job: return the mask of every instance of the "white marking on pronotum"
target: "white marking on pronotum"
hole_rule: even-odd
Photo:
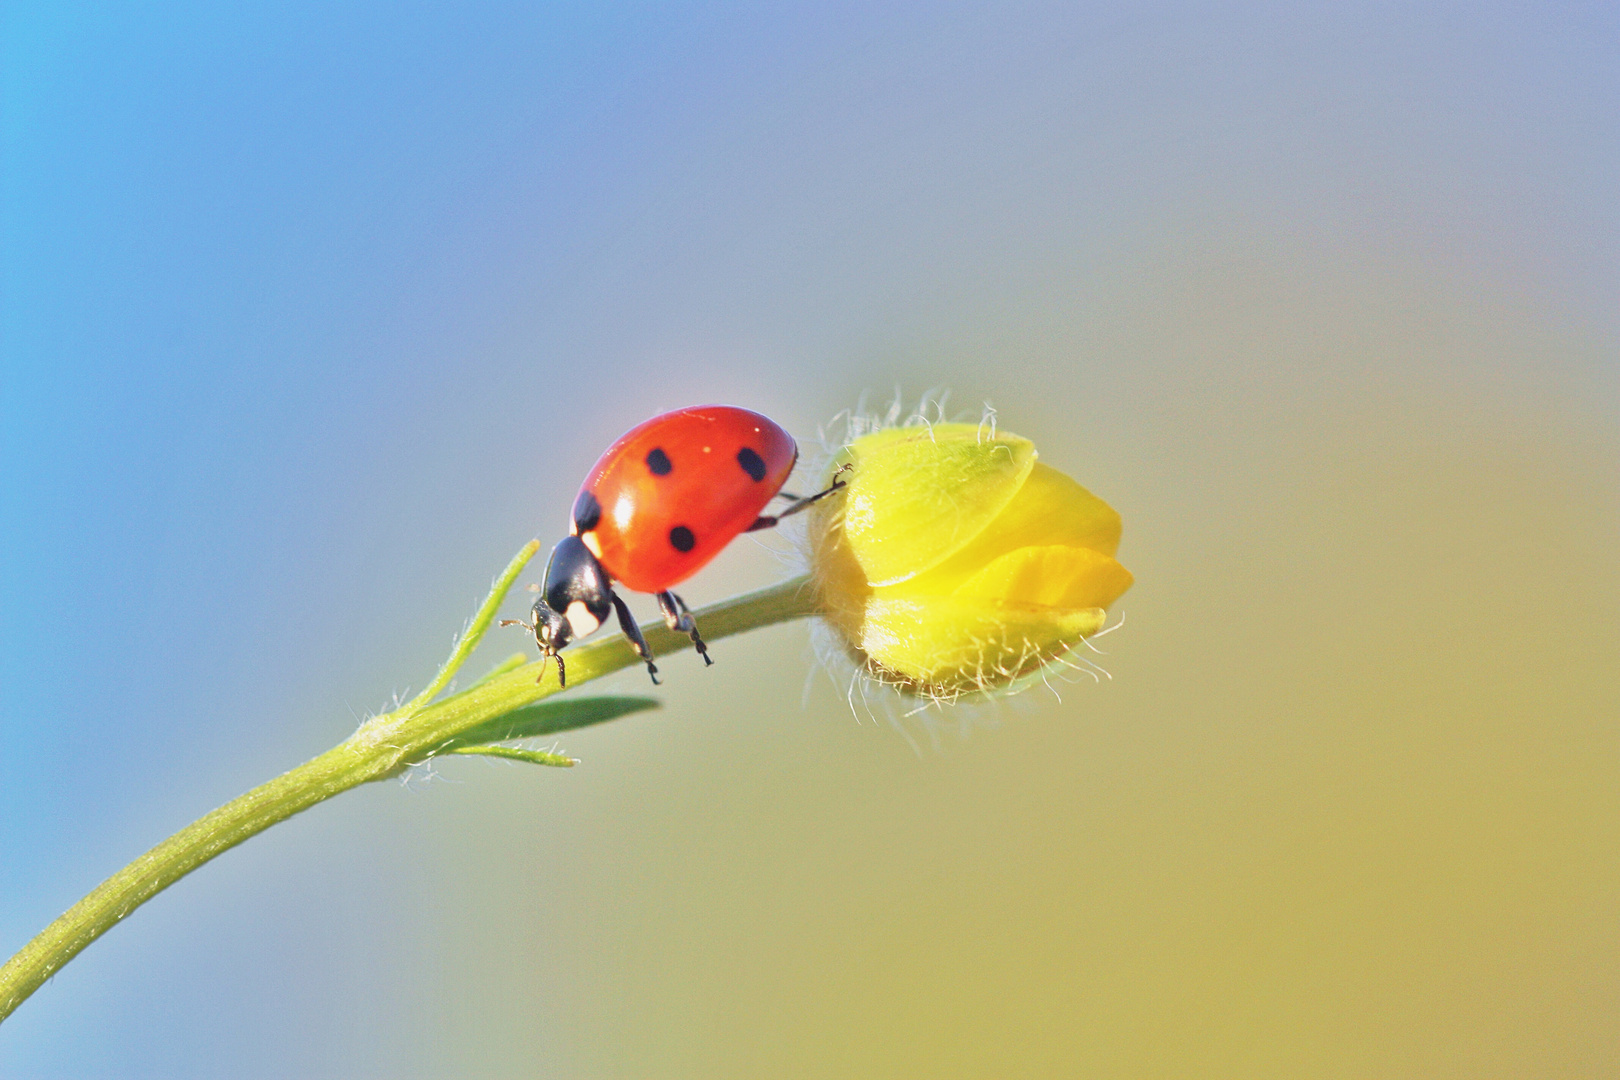
[[[602,555],[600,547],[600,543],[594,529],[581,534],[580,539],[588,549],[596,558],[600,559]]]
[[[594,632],[601,624],[589,610],[583,601],[577,600],[569,603],[564,615],[576,638],[583,638]]]

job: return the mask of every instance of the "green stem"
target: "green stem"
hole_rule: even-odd
[[[342,743],[202,817],[117,872],[42,931],[0,969],[0,1021],[4,1020],[37,988],[90,943],[159,892],[214,857],[284,819],[360,784],[393,776],[440,753],[455,750],[465,736],[482,726],[498,728],[501,717],[558,693],[554,666],[533,662],[497,671],[463,691],[433,702],[478,643],[503,598],[539,545],[531,543],[508,565],[445,665],[423,693],[396,711],[370,719]],[[707,640],[813,614],[817,610],[807,578],[800,577],[702,609],[696,613]],[[569,689],[640,661],[621,635],[569,650]],[[691,646],[690,639],[659,624],[642,628],[655,655],[663,656]]]

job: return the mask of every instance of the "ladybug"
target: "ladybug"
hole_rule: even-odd
[[[596,631],[612,612],[657,685],[657,668],[645,639],[613,583],[635,591],[654,593],[667,627],[687,633],[707,666],[712,663],[688,605],[670,589],[700,570],[740,533],[771,527],[845,485],[839,478],[824,490],[803,499],[780,491],[797,462],[797,445],[784,429],[763,415],[737,407],[708,405],[661,414],[628,431],[609,447],[587,476],[572,506],[569,533],[553,548],[530,623],[504,619],[501,625],[519,625],[532,632],[544,658],[556,658],[559,685],[567,685],[561,648]],[[761,514],[776,497],[790,500],[776,515]]]

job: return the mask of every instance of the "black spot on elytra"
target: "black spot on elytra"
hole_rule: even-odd
[[[576,534],[583,534],[596,528],[600,522],[602,511],[600,504],[591,491],[583,490],[577,497],[572,509],[572,517]]]
[[[662,448],[655,448],[646,455],[646,463],[651,472],[655,475],[661,476],[668,475],[672,470],[672,464],[668,456]]]
[[[669,535],[669,541],[674,548],[683,553],[689,552],[695,547],[695,537],[692,531],[684,525],[680,525],[671,529]]]
[[[740,465],[753,481],[758,482],[763,480],[766,474],[766,464],[759,454],[749,447],[745,447],[737,452],[737,460]]]

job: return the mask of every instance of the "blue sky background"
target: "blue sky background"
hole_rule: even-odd
[[[586,764],[566,775],[451,762],[436,780],[357,791],[254,840],[172,889],[95,945],[0,1028],[0,1074],[22,1076],[1601,1075],[1620,1065],[1615,800],[1620,511],[1620,22],[1613,5],[595,5],[7,4],[0,8],[0,628],[0,951],[8,954],[106,875],[208,809],[328,746],[431,671],[492,575],[529,536],[552,538],[588,465],[617,433],[663,408],[719,400],[760,408],[805,442],[858,398],[947,387],[972,416],[982,401],[1125,514],[1124,562],[1138,574],[1104,684],[900,727],[852,714],[794,626],[726,643],[713,670],[672,662],[662,710],[566,740]],[[694,603],[774,580],[781,549],[745,541],[691,585]]]

